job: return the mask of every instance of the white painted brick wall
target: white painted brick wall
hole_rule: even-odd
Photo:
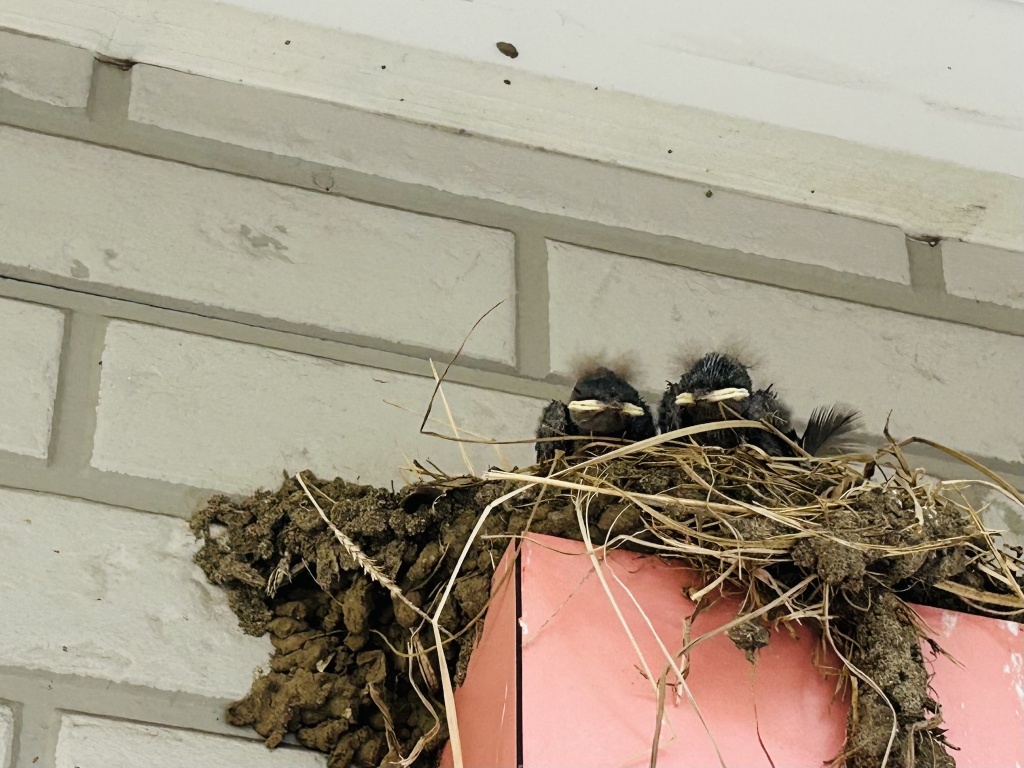
[[[260,486],[278,486],[282,471],[309,468],[324,475],[377,484],[402,480],[398,471],[408,458],[430,459],[454,475],[465,471],[456,443],[418,435],[418,429],[433,387],[433,380],[331,361],[153,327],[115,322],[107,330],[93,467],[216,489],[248,492]],[[541,401],[456,385],[444,386],[458,426],[493,439],[522,439],[531,437],[542,406]],[[498,462],[493,447],[466,446],[478,471]],[[531,463],[532,446],[505,446],[506,455],[521,465]],[[438,399],[433,415],[444,421],[444,411]],[[435,431],[447,432],[446,422],[434,425]]]
[[[248,690],[254,668],[265,664],[271,647],[268,639],[245,636],[241,631],[221,589],[211,585],[191,560],[196,544],[184,521],[60,497],[0,489],[0,594],[4,603],[0,625],[0,664],[97,678],[221,698],[238,698]]]
[[[149,292],[183,300],[429,348],[454,352],[477,319],[498,301],[507,300],[480,325],[466,346],[466,353],[506,363],[514,362],[513,239],[511,233],[391,209],[8,128],[0,128],[0,166],[19,183],[0,185],[0,228],[5,232],[0,261],[93,283]]]
[[[742,339],[762,362],[753,375],[757,384],[775,383],[800,417],[806,418],[813,406],[838,400],[849,402],[865,412],[865,428],[879,434],[891,409],[893,434],[901,436],[921,435],[964,450],[1017,462],[1024,458],[1024,338],[903,314],[552,242],[550,246],[550,306],[553,368],[567,372],[574,356],[602,345],[611,354],[634,350],[648,367],[643,385],[660,393],[667,379],[679,377],[676,360],[683,350],[705,351],[735,339]],[[989,386],[999,386],[1001,395],[982,391]]]
[[[372,66],[381,99],[365,112],[309,98],[186,74],[155,45],[130,74],[98,80],[98,98],[86,116],[94,59],[90,51],[0,31],[0,102],[17,108],[0,116],[0,146],[0,273],[72,290],[2,280],[9,295],[103,314],[116,305],[77,290],[195,310],[188,327],[219,334],[201,315],[258,315],[277,328],[300,323],[310,335],[452,352],[482,312],[505,298],[467,344],[467,356],[512,366],[516,361],[514,236],[506,231],[401,210],[439,197],[390,182],[413,183],[477,200],[508,204],[517,228],[612,248],[658,234],[765,257],[755,274],[819,275],[796,264],[910,284],[902,222],[912,234],[941,233],[1021,249],[1014,180],[887,154],[826,138],[636,99],[575,84],[516,78],[490,110],[466,110],[456,124],[477,125],[479,136],[436,128],[419,78],[400,75],[431,56]],[[218,700],[241,697],[268,654],[270,642],[242,634],[223,594],[190,561],[196,545],[184,521],[61,496],[0,488],[0,667],[35,685],[0,695],[0,768],[12,768],[13,742],[61,768],[224,766],[324,768],[323,756],[296,750],[267,751],[248,730],[239,738],[170,727],[226,729],[217,718]],[[633,352],[647,368],[640,385],[658,392],[680,352],[745,338],[762,361],[754,378],[776,383],[801,417],[819,403],[845,399],[866,411],[866,428],[877,433],[892,408],[894,433],[930,436],[962,449],[1014,462],[1024,460],[1024,338],[556,243],[550,245],[551,370],[564,374],[577,354]],[[135,322],[111,320],[106,333],[94,436],[90,464],[73,449],[54,467],[4,454],[0,481],[147,506],[164,486],[138,478],[246,493],[300,468],[386,486],[412,458],[457,474],[465,470],[457,444],[417,434],[433,380],[163,328],[167,312],[118,303]],[[47,457],[66,315],[50,307],[0,297],[0,452]],[[946,241],[941,254],[949,294],[1003,306],[973,313],[961,302],[938,298],[962,316],[1006,327],[1009,309],[1024,310],[1024,254]],[[454,383],[445,387],[460,428],[498,439],[530,439],[543,402]],[[305,159],[375,176],[395,209],[277,184],[281,164],[240,148],[268,151],[301,168]],[[258,81],[324,97],[372,82],[365,72],[344,69],[367,41],[347,38],[358,49],[316,71],[356,75],[312,82],[308,40],[284,50],[306,78],[302,90],[273,67],[258,70]],[[438,90],[451,107],[475,103],[465,85],[493,74],[456,61]],[[90,391],[70,368],[60,426],[91,424]],[[985,520],[1024,541],[1020,508],[992,494]],[[212,144],[191,137],[223,141],[253,179],[204,169]],[[118,34],[147,29],[174,35],[174,14],[148,27],[115,14]],[[477,470],[503,462],[489,446],[466,446]],[[509,464],[532,462],[533,445],[503,446]],[[580,97],[593,132],[579,132],[580,113],[558,108]],[[96,29],[107,50],[135,51]],[[436,402],[432,427],[447,432],[443,405]],[[94,361],[75,346],[71,368]],[[193,706],[185,721],[162,707]],[[168,151],[195,165],[153,159]],[[118,715],[157,720],[152,724],[110,719]],[[103,703],[86,697],[103,686]]]
[[[0,88],[20,96],[61,107],[85,108],[88,100],[94,55],[90,51],[56,43],[39,38],[0,32]]]
[[[63,715],[61,722],[56,754],[56,768],[230,768],[323,768],[326,763],[324,756],[304,749],[282,747],[275,750],[267,750],[261,743],[248,740],[82,715]]]
[[[715,188],[713,198],[705,198],[706,187],[554,154],[547,154],[355,110],[320,101],[185,74],[161,68],[138,66],[133,71],[133,88],[129,117],[136,121],[243,146],[334,165],[392,179],[431,186],[466,196],[497,200],[547,213],[563,214],[614,226],[679,237],[711,245],[905,283],[910,282],[904,235],[895,227],[783,204]],[[644,136],[648,143],[672,144],[666,137]],[[808,173],[808,184],[813,188],[815,175]]]
[[[15,733],[15,723],[14,714],[11,708],[4,705],[0,705],[0,768],[10,768],[13,757],[13,745]]]
[[[1018,309],[1024,309],[1024,253],[1009,251],[951,240],[941,243],[943,267],[947,291],[952,294],[972,299],[1000,304]]]
[[[4,406],[0,413],[0,449],[42,458],[47,456],[63,333],[64,314],[58,310],[28,303],[0,299],[0,390],[4,398]]]

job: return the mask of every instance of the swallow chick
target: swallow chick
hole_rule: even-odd
[[[662,433],[706,423],[726,420],[737,417],[747,418],[753,386],[747,367],[734,357],[720,353],[708,353],[699,359],[677,382],[669,383],[661,401],[659,412],[659,426]],[[743,439],[738,430],[723,429],[692,436],[699,443],[727,448],[737,447]]]
[[[656,434],[653,416],[648,406],[635,388],[621,375],[605,367],[598,367],[585,372],[576,382],[567,404],[560,401],[552,401],[544,410],[537,431],[537,439],[585,436],[619,438],[631,441],[643,440]],[[567,454],[573,454],[585,441],[575,440],[547,440],[536,444],[537,461],[542,462],[554,458],[558,449]]]
[[[759,429],[719,430],[692,436],[694,440],[702,444],[730,448],[746,443],[756,446],[771,456],[797,456],[796,444],[813,457],[843,450],[847,445],[845,440],[858,424],[860,412],[842,405],[822,406],[813,411],[802,436],[793,428],[791,412],[771,386],[754,391],[748,368],[734,357],[720,353],[709,353],[700,358],[678,382],[669,384],[661,403],[658,422],[662,432],[733,418],[738,418],[764,422],[779,431],[786,439],[772,432]]]
[[[802,442],[792,424],[792,418],[790,410],[778,397],[770,384],[767,388],[755,391],[748,400],[743,415],[747,419],[760,421],[773,427],[783,434],[787,440],[798,445]],[[759,447],[770,456],[795,456],[796,452],[791,444],[773,432],[757,429],[742,430],[741,438],[744,442]]]

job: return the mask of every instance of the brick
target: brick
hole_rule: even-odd
[[[0,366],[0,392],[4,392],[5,406],[0,417],[0,449],[40,458],[47,457],[63,334],[64,314],[58,310],[22,302],[0,299]]]
[[[90,51],[61,44],[38,38],[4,32],[0,32],[0,90],[5,90],[19,96],[61,107],[85,108],[89,96],[93,61],[93,55]]]
[[[153,768],[180,768],[184,766],[214,766],[229,768],[322,768],[326,765],[324,756],[305,749],[283,747],[270,751],[260,743],[251,740],[82,715],[67,714],[62,716],[56,751],[56,768],[137,768],[144,765]]]
[[[0,666],[22,667],[222,698],[238,698],[246,692],[256,667],[266,662],[270,649],[269,639],[244,636],[228,606],[224,591],[207,583],[201,571],[190,560],[197,546],[184,521],[67,498],[20,491],[0,490],[0,592],[3,596],[3,619],[0,623]]]
[[[14,714],[11,708],[4,705],[0,705],[0,768],[11,768],[13,757],[13,746],[15,731],[15,723]]]
[[[0,263],[78,280],[85,284],[137,291],[187,302],[452,353],[479,317],[494,304],[514,296],[513,236],[508,232],[396,210],[13,129],[0,129],[0,163],[13,183],[0,186],[0,225],[7,234],[0,252]],[[509,364],[514,360],[514,301],[506,301],[476,330],[466,347],[466,353]]]
[[[864,410],[866,431],[878,436],[891,409],[893,435],[927,437],[976,454],[1017,462],[1024,458],[1024,399],[1015,394],[1024,391],[1024,338],[954,324],[557,243],[550,244],[551,335],[553,368],[566,373],[575,355],[600,349],[614,355],[633,350],[649,367],[642,385],[660,395],[666,379],[678,377],[678,360],[682,353],[707,351],[735,340],[744,341],[760,362],[754,372],[755,384],[775,383],[798,416],[805,418],[813,406],[841,400]],[[997,387],[999,392],[986,392],[983,387]]]
[[[951,240],[942,242],[942,259],[947,291],[951,294],[980,301],[991,302],[1019,309],[1024,309],[1024,253],[1015,252]]]
[[[282,472],[310,468],[319,474],[378,484],[402,480],[399,470],[408,459],[431,460],[454,475],[465,471],[456,443],[418,435],[419,425],[433,387],[433,380],[147,326],[114,321],[107,330],[93,464],[96,468],[228,491],[248,492],[260,486],[278,486]],[[540,401],[458,385],[444,386],[458,426],[495,440],[531,438],[541,406]],[[466,446],[478,472],[497,462],[493,448],[486,446]],[[531,446],[505,446],[506,455],[521,465],[530,463]],[[445,420],[439,399],[433,416]],[[436,431],[447,431],[446,422],[433,425]]]
[[[135,121],[224,142],[328,164],[378,176],[614,226],[677,237],[719,247],[905,283],[909,282],[909,269],[903,232],[898,228],[714,188],[713,198],[706,198],[706,186],[548,152],[542,152],[297,96],[140,65],[133,70],[133,86],[129,115]],[[260,113],[259,122],[245,118]]]

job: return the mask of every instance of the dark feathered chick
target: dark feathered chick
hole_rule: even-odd
[[[735,418],[734,413],[745,419],[753,385],[746,366],[734,357],[719,353],[709,353],[700,358],[677,382],[669,383],[662,399],[659,411],[659,426],[663,433],[702,424]],[[725,429],[695,435],[694,439],[699,443],[729,448],[737,446],[743,438],[736,430]]]
[[[800,439],[792,425],[791,412],[779,399],[770,384],[767,388],[755,391],[748,400],[743,415],[747,419],[761,421],[772,426],[784,435],[789,441],[800,444]],[[743,430],[742,440],[760,448],[770,455],[781,456],[796,455],[792,445],[774,433],[758,429]]]
[[[700,444],[731,448],[743,443],[757,446],[770,455],[797,456],[792,444],[798,445],[811,455],[821,455],[826,448],[834,450],[855,427],[859,418],[858,411],[840,406],[820,407],[813,411],[803,435],[799,437],[793,427],[791,413],[778,397],[772,386],[755,391],[747,367],[734,357],[719,353],[709,353],[700,358],[676,383],[670,383],[662,399],[659,417],[660,431],[665,432],[705,423],[737,418],[761,421],[769,424],[785,436],[785,440],[775,433],[759,429],[717,430],[692,436]]]
[[[568,403],[553,401],[545,408],[537,432],[537,438],[570,437],[587,436],[617,438],[634,441],[650,438],[656,434],[652,413],[637,390],[621,375],[605,367],[597,367],[586,372],[577,380]],[[537,460],[543,461],[553,458],[558,449],[570,455],[587,441],[578,440],[551,440],[536,443]]]

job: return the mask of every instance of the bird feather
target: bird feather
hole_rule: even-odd
[[[854,444],[849,435],[859,426],[861,418],[859,411],[844,405],[835,404],[830,406],[820,406],[813,410],[801,439],[801,446],[812,456],[847,452]]]

